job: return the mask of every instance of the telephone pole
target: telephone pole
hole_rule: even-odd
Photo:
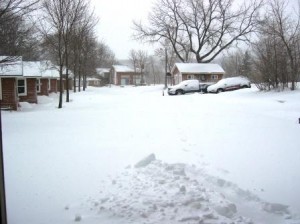
[[[1,207],[0,206],[1,212],[1,224],[7,224],[7,215],[6,204],[5,187],[4,168],[3,150],[2,137],[2,123],[1,112],[1,108],[0,111],[0,170],[0,193],[1,199],[0,203]],[[1,107],[1,100],[0,102],[0,109]]]
[[[167,89],[167,81],[168,67],[168,60],[167,47],[165,47],[165,89]]]

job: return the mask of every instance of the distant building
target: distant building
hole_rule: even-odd
[[[171,71],[171,73],[173,80],[173,84],[177,84],[185,80],[192,79],[196,79],[202,82],[216,82],[220,80],[224,76],[225,72],[221,66],[217,64],[205,63],[175,63]]]
[[[104,86],[110,84],[110,79],[111,69],[109,68],[98,68],[96,69],[97,75],[97,77],[100,81],[100,86]],[[95,76],[94,78],[96,78]]]
[[[113,65],[111,71],[112,84],[117,85],[123,85],[121,86],[128,85],[140,85],[141,83],[141,74],[137,72],[133,69],[128,66],[122,65]]]

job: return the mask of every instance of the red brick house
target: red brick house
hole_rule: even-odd
[[[138,73],[134,71],[134,69],[124,65],[113,65],[111,70],[112,80],[114,85],[123,85],[121,86],[128,85],[139,85],[141,82],[141,75]]]
[[[19,100],[20,102],[37,103],[37,96],[41,91],[41,82],[40,80],[42,76],[41,73],[41,69],[40,62],[31,62],[33,61],[28,62],[24,61],[23,64],[23,77],[18,79],[18,92]]]
[[[68,89],[71,90],[73,89],[73,83],[74,79],[73,81],[74,76],[73,72],[70,70],[68,70]],[[63,78],[63,91],[67,89],[66,72],[66,68],[63,68],[63,76],[62,74]],[[56,70],[58,71],[58,76],[56,80],[57,80],[57,91],[61,90],[60,89],[60,81],[59,70],[59,66],[56,66]]]
[[[4,109],[17,110],[19,101],[17,91],[17,80],[22,77],[22,62],[20,57],[20,60],[10,63],[4,63],[0,64],[0,93],[1,109]],[[21,85],[20,88],[22,88]]]
[[[33,97],[34,93],[33,86],[33,82],[31,79],[36,79],[36,94],[39,95],[43,95],[48,96],[51,92],[57,93],[58,89],[57,84],[58,86],[59,72],[57,68],[57,67],[53,65],[50,61],[34,61],[30,62],[23,62],[23,76],[27,79],[27,83],[32,83],[29,87],[30,87],[30,96],[26,96],[30,99],[27,101],[25,96],[23,101],[32,102]]]
[[[171,71],[172,78],[175,85],[185,80],[192,79],[196,79],[202,82],[216,82],[220,80],[224,76],[225,72],[221,66],[217,64],[205,63],[175,63]]]
[[[40,62],[41,70],[40,87],[40,92],[39,90],[38,95],[44,95],[48,96],[50,92],[51,93],[57,93],[58,91],[58,87],[59,71],[57,67],[53,65],[50,61],[42,61]]]
[[[56,67],[52,65],[50,61],[33,61],[29,62],[23,61],[21,60],[13,62],[4,64],[0,64],[0,90],[1,108],[9,109],[13,110],[17,110],[20,101],[21,102],[38,103],[38,95],[48,95],[52,92],[56,93],[58,89],[57,85],[59,76],[59,73]]]

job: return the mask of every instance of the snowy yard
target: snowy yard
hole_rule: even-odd
[[[65,104],[63,109],[57,109],[57,95],[39,98],[40,105],[22,104],[22,110],[17,112],[2,112],[3,137],[8,215],[9,224],[27,224],[80,223],[92,224],[161,223],[165,224],[176,223],[215,223],[300,224],[300,125],[297,121],[300,117],[300,91],[262,93],[253,88],[219,94],[194,94],[179,96],[162,96],[162,86],[136,87],[90,88],[85,92],[71,94],[71,103]],[[152,153],[156,159],[146,166],[135,168],[135,164]]]

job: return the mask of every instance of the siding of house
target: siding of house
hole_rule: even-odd
[[[122,78],[126,78],[128,79],[128,83],[125,85],[138,85],[141,83],[135,83],[137,79],[138,80],[142,79],[141,78],[141,75],[135,73],[129,72],[124,72],[120,73],[121,72],[117,73],[117,80],[116,85],[122,85],[122,81],[121,83]],[[138,82],[140,81],[137,81]]]
[[[190,76],[194,76],[193,77],[192,79],[196,79],[201,81],[202,82],[216,82],[222,79],[223,75],[224,74],[182,74],[182,81],[190,79]],[[217,78],[215,79],[213,79],[213,76],[217,76]]]
[[[2,88],[2,95],[1,106],[4,108],[10,108],[13,110],[17,110],[18,106],[18,101],[16,89],[16,79],[14,78],[1,78]]]
[[[57,93],[57,80],[55,79],[50,79],[50,89],[49,93]]]
[[[73,89],[73,83],[71,78],[69,78],[68,81],[68,83],[66,79],[63,80],[64,84],[64,89],[67,89],[67,85],[68,85],[68,89],[71,90]]]
[[[36,78],[26,78],[27,86],[27,95],[25,96],[19,96],[20,102],[37,103],[37,95],[36,82]]]
[[[101,80],[100,79],[98,80],[88,80],[88,86],[98,87],[101,86]]]
[[[40,93],[39,91],[38,95],[43,95],[47,96],[49,95],[48,84],[49,80],[47,79],[40,79],[40,85],[41,83],[40,89]]]
[[[120,73],[121,72],[117,73],[117,85],[122,85],[122,81],[121,80],[125,78],[128,79],[128,83],[125,84],[127,85],[132,85],[133,81],[131,80],[133,80],[132,73],[130,72],[124,72]]]
[[[72,90],[73,88],[73,80],[71,79],[70,78],[68,82],[69,90]],[[67,87],[67,82],[64,78],[63,80],[63,91],[65,91]],[[57,83],[57,91],[59,91],[60,87],[60,81],[58,78]]]

